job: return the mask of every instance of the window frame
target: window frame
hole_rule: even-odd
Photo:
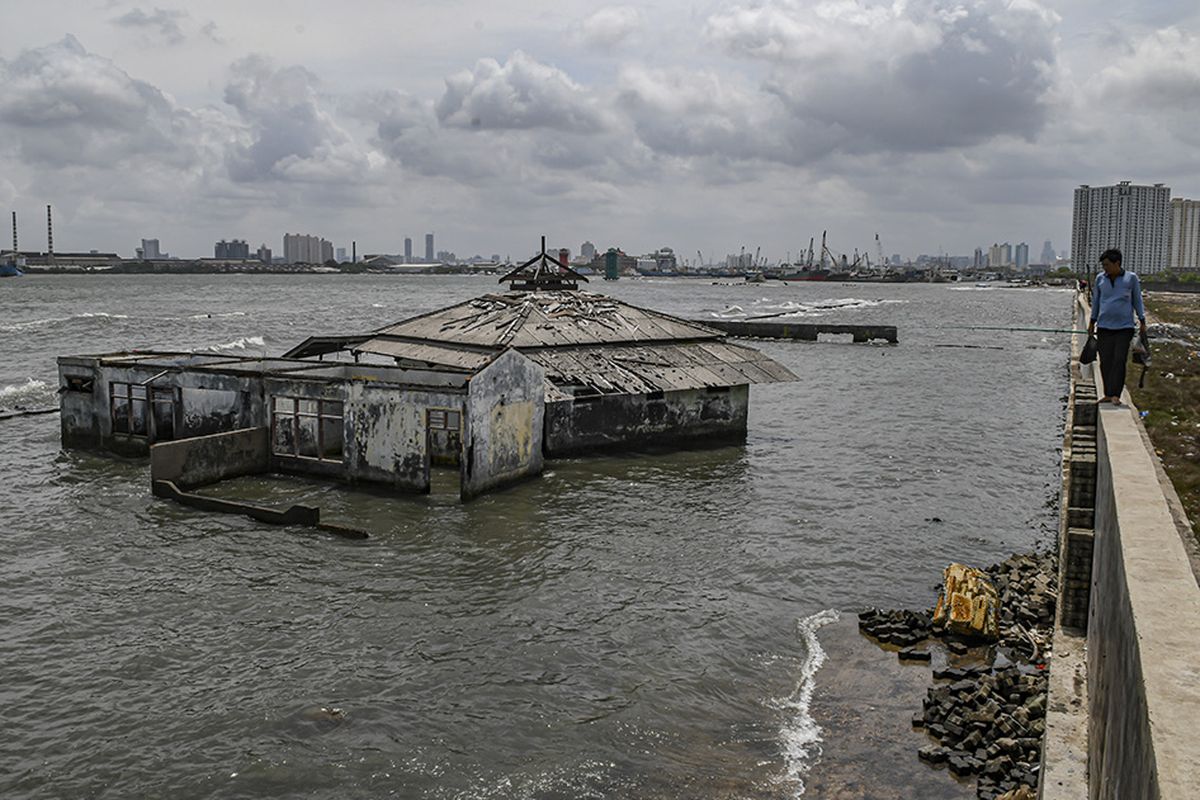
[[[345,405],[343,401],[290,395],[272,395],[270,399],[270,420],[271,454],[276,457],[328,464],[344,464],[346,451],[344,423],[345,415]],[[316,456],[300,454],[301,419],[316,421]],[[325,423],[335,420],[339,423],[338,428],[341,432],[338,458],[325,456]],[[280,423],[289,424],[291,433],[291,451],[280,450],[278,432]],[[316,412],[303,410],[301,403],[316,403]],[[282,410],[278,407],[281,401],[291,403],[291,410]],[[337,414],[327,409],[335,404],[338,408]]]

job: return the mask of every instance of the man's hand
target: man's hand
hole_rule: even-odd
[[[1089,336],[1094,336],[1096,324],[1095,321],[1089,321],[1089,323],[1087,331]]]
[[[1139,331],[1142,336],[1146,335],[1147,328],[1146,327],[1146,323],[1144,319],[1139,321]]]

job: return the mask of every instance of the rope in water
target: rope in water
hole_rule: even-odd
[[[943,326],[947,329],[980,330],[998,331],[1019,332],[1037,332],[1054,333],[1077,334],[1087,334],[1086,330],[1046,328],[1022,327],[986,326]]]

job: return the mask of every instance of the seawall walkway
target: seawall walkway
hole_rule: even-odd
[[[1052,800],[1189,800],[1200,797],[1200,591],[1184,542],[1192,531],[1179,523],[1178,501],[1157,460],[1136,409],[1125,392],[1120,406],[1096,404],[1098,368],[1077,363],[1083,336],[1072,337],[1072,378],[1064,456],[1062,519],[1060,530],[1060,599],[1050,680],[1040,796]],[[1081,296],[1075,306],[1076,329],[1086,328],[1090,308]]]

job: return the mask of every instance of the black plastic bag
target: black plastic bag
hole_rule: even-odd
[[[1080,364],[1091,364],[1096,360],[1097,354],[1098,343],[1095,336],[1089,335],[1080,355]]]
[[[1144,381],[1147,370],[1151,360],[1151,352],[1149,346],[1149,341],[1146,334],[1142,331],[1138,336],[1132,349],[1132,361],[1136,364],[1142,365],[1142,369],[1138,384],[1139,389],[1144,388]]]

